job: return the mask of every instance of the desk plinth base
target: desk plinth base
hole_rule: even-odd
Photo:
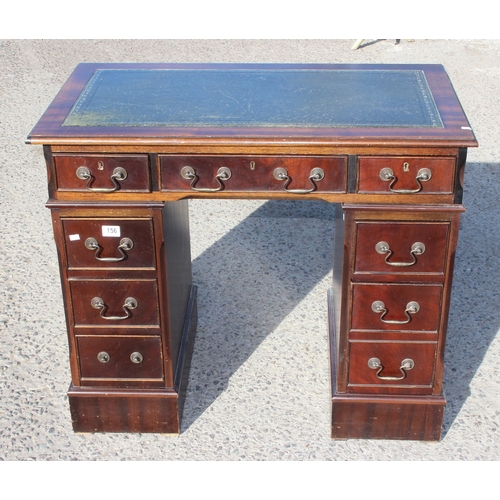
[[[74,432],[118,432],[178,434],[180,430],[180,423],[178,394],[171,391],[154,391],[150,392],[142,391],[91,391],[71,386],[68,392],[73,428]]]
[[[373,439],[439,441],[441,436],[443,418],[446,401],[443,396],[366,395],[337,392],[336,339],[334,316],[333,294],[331,290],[328,295],[329,311],[329,333],[331,365],[332,399],[331,426],[331,439]]]
[[[182,338],[174,385],[177,389],[131,389],[79,387],[70,386],[68,395],[74,432],[117,432],[179,434],[183,407],[188,379],[197,321],[196,295],[198,289],[192,285],[187,305],[182,334]]]
[[[441,396],[423,398],[425,397],[405,397],[386,396],[370,397],[355,395],[332,393],[332,410],[331,433],[332,439],[383,439],[406,440],[439,441],[441,437],[442,422],[446,400]]]

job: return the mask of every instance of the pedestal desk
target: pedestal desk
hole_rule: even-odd
[[[445,401],[442,388],[445,343],[455,252],[457,242],[467,148],[478,144],[442,65],[92,64],[79,64],[27,139],[27,143],[43,145],[47,164],[49,201],[59,258],[68,333],[72,379],[68,394],[74,431],[178,433],[196,326],[196,288],[192,283],[187,199],[205,198],[323,200],[337,205],[335,233],[334,254],[333,290],[329,295],[332,402],[331,438],[440,439]]]

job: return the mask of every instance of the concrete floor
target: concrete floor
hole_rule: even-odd
[[[0,458],[7,460],[302,460],[498,460],[500,456],[500,292],[500,179],[498,137],[500,126],[500,41],[456,40],[375,41],[351,52],[352,40],[70,40],[0,40],[0,213],[0,295]],[[320,203],[286,202],[286,210],[276,202],[244,201],[191,201],[192,246],[194,281],[199,287],[199,324],[182,431],[178,437],[149,434],[76,434],[72,431],[66,393],[69,383],[68,351],[56,253],[49,212],[44,206],[47,199],[46,174],[41,147],[24,145],[25,138],[78,62],[201,62],[444,63],[481,146],[469,151],[464,202],[467,210],[462,219],[449,326],[444,386],[447,398],[443,440],[439,443],[352,440],[332,442],[329,437],[329,389],[326,293],[331,284],[333,207]]]

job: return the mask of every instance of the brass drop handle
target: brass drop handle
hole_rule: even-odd
[[[100,310],[100,316],[104,319],[111,321],[125,320],[131,317],[131,312],[129,311],[138,308],[138,303],[136,299],[132,297],[127,298],[124,303],[122,307],[126,314],[125,316],[105,316],[106,311],[108,308],[100,297],[94,297],[91,301],[91,306],[96,309]]]
[[[418,302],[412,301],[406,305],[405,314],[407,318],[406,320],[388,320],[384,319],[388,312],[387,308],[385,306],[384,302],[380,301],[374,301],[371,307],[373,312],[380,314],[380,320],[385,323],[390,324],[406,324],[410,322],[412,318],[411,318],[410,314],[416,314],[420,310],[420,306]]]
[[[388,243],[384,241],[381,241],[376,244],[375,249],[377,253],[382,255],[387,254],[385,258],[385,262],[389,265],[396,267],[408,267],[413,265],[417,263],[416,255],[421,255],[425,252],[426,248],[424,244],[420,242],[415,242],[411,247],[410,254],[413,259],[411,262],[388,262],[393,253]]]
[[[432,176],[431,171],[427,168],[422,168],[418,170],[417,175],[415,179],[418,185],[418,188],[411,190],[397,189],[393,189],[394,185],[398,180],[391,168],[387,167],[381,170],[379,174],[380,177],[383,181],[390,182],[389,189],[391,192],[399,194],[414,194],[420,192],[423,188],[421,182],[426,182],[430,180]],[[409,167],[405,162],[405,168]]]
[[[307,194],[316,191],[317,187],[316,183],[324,179],[325,175],[322,169],[317,167],[312,169],[308,178],[312,187],[309,189],[288,189],[288,187],[292,181],[292,178],[288,174],[287,170],[283,167],[279,167],[274,170],[273,175],[276,180],[281,181],[285,181],[282,187],[283,190],[289,193],[296,194]]]
[[[376,377],[382,380],[393,381],[397,381],[402,380],[406,378],[407,374],[406,372],[414,368],[415,364],[413,360],[409,358],[404,359],[401,363],[399,368],[402,376],[398,377],[394,376],[383,376],[379,374],[384,370],[384,366],[381,363],[380,359],[374,357],[368,360],[368,368],[377,370]]]
[[[207,193],[216,192],[223,190],[225,186],[224,187],[223,181],[226,181],[230,179],[232,174],[229,168],[225,167],[220,167],[217,172],[215,179],[219,185],[217,188],[197,188],[196,185],[199,179],[199,177],[193,167],[188,166],[184,166],[181,170],[180,174],[182,178],[187,180],[191,180],[190,187],[194,190],[198,192],[203,192]]]
[[[95,179],[95,178],[91,173],[89,168],[84,166],[79,166],[76,171],[76,176],[82,180],[86,180],[86,188],[91,191],[97,193],[109,193],[114,192],[120,189],[120,185],[117,181],[123,181],[127,178],[128,174],[124,168],[120,167],[115,168],[110,178],[114,184],[114,188],[93,188],[91,187]]]
[[[134,245],[132,240],[128,238],[122,238],[119,243],[118,250],[122,257],[99,257],[103,249],[95,238],[90,237],[85,240],[85,246],[88,250],[95,251],[94,256],[95,259],[102,262],[119,262],[124,260],[127,258],[127,254],[124,252],[131,250]]]

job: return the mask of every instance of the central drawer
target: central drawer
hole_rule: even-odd
[[[156,280],[70,280],[70,285],[75,326],[82,326],[89,325],[110,327],[115,326],[126,327],[139,325],[154,326],[159,326],[159,316]]]
[[[222,191],[265,191],[286,192],[299,195],[315,192],[346,192],[347,156],[334,157],[328,156],[251,156],[229,155],[224,156],[214,155],[160,155],[161,189],[165,191],[200,192],[208,193]]]

